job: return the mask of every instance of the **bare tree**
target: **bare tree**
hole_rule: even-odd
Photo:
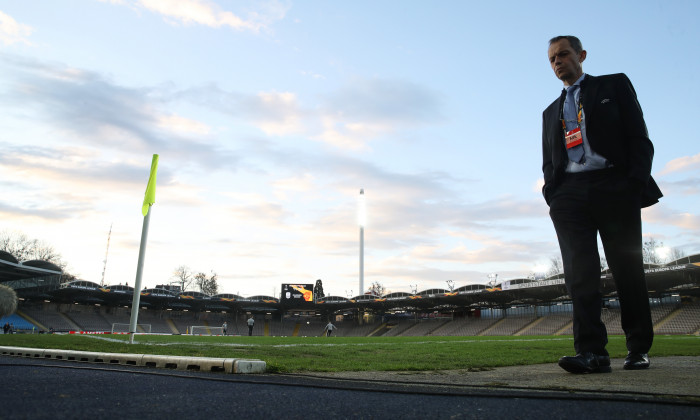
[[[193,274],[192,273],[188,266],[184,265],[179,265],[173,272],[173,277],[176,282],[180,283],[182,292],[183,291],[187,290],[191,285],[194,280]]]
[[[656,241],[654,237],[650,237],[648,241],[643,241],[643,259],[644,263],[649,264],[660,264],[661,259],[656,249],[663,247],[663,243]]]
[[[374,281],[367,290],[367,293],[372,294],[378,296],[382,296],[386,293],[386,289],[385,288],[382,284],[377,281]]]
[[[675,261],[685,257],[686,253],[680,249],[675,247],[674,247],[670,249],[670,252],[669,257],[670,261]]]
[[[195,284],[199,291],[205,294],[212,296],[217,294],[218,292],[217,274],[212,271],[211,277],[207,277],[206,273],[201,272],[196,274],[194,277]]]
[[[661,264],[667,261],[673,261],[684,257],[685,253],[680,249],[673,247],[666,247],[663,243],[656,240],[651,236],[648,241],[643,242],[643,259],[645,264]]]
[[[35,239],[30,239],[26,234],[17,232],[2,231],[0,234],[0,250],[5,251],[11,254],[20,262],[32,260],[40,260],[50,262],[58,266],[63,269],[67,265],[62,259],[61,255],[50,245],[42,241]]]
[[[563,272],[563,265],[562,260],[560,256],[550,257],[550,267],[547,273],[547,276],[550,277],[559,274]]]

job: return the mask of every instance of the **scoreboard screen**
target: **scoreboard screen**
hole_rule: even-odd
[[[282,292],[281,301],[293,303],[294,302],[313,302],[313,284],[282,284]]]

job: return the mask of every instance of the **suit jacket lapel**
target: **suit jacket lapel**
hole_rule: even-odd
[[[581,92],[583,95],[582,105],[584,109],[586,119],[591,118],[597,107],[595,106],[598,93],[599,84],[597,78],[593,76],[587,74],[581,83]]]
[[[550,129],[552,134],[550,138],[556,143],[553,146],[553,158],[556,166],[564,164],[568,161],[568,156],[564,144],[564,132],[561,121],[562,111],[566,93],[564,89],[554,108],[557,113],[550,121]]]

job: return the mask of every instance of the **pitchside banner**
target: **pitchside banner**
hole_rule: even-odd
[[[282,284],[282,294],[281,298],[282,302],[288,302],[292,303],[299,302],[313,302],[313,284]]]

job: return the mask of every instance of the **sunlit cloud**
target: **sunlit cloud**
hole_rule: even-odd
[[[645,223],[650,223],[660,225],[674,226],[682,230],[689,232],[700,232],[700,215],[685,211],[679,211],[667,207],[661,204],[657,204],[657,205],[643,209],[643,219]]]
[[[539,178],[534,185],[532,191],[537,193],[540,194],[541,194],[543,186],[544,186],[544,178]]]
[[[390,131],[388,128],[360,123],[345,123],[340,119],[328,115],[321,117],[323,131],[311,137],[318,141],[322,142],[340,149],[356,151],[362,151],[369,149],[368,142],[382,134]]]
[[[224,10],[214,2],[207,0],[137,0],[136,6],[161,15],[166,22],[175,25],[200,25],[215,28],[228,27],[238,31],[248,31],[254,33],[269,29],[272,24],[284,18],[290,7],[287,3],[276,1],[256,2],[256,10],[247,11],[247,16],[243,17],[228,10]],[[122,0],[100,0],[100,1],[117,5],[133,7],[133,3]]]
[[[674,159],[668,162],[662,169],[659,173],[660,176],[667,175],[673,173],[685,171],[696,170],[700,170],[700,153],[692,156],[686,156],[679,158]]]
[[[162,127],[176,133],[179,132],[185,132],[202,135],[210,134],[211,129],[207,124],[188,118],[176,115],[162,115],[157,118],[157,124]]]
[[[260,92],[256,97],[246,101],[249,107],[248,113],[253,115],[259,128],[265,133],[275,135],[287,135],[302,132],[301,111],[295,94],[288,92]]]
[[[658,179],[657,182],[665,197],[673,196],[671,195],[680,196],[692,197],[700,195],[700,177],[696,176],[673,181],[669,181]]]
[[[314,190],[316,186],[314,175],[307,173],[274,181],[272,185],[275,191],[276,196],[281,199],[286,199],[291,195],[299,193],[305,193]]]
[[[19,43],[30,45],[32,44],[27,38],[32,34],[33,30],[29,25],[19,23],[9,15],[1,11],[0,12],[0,40],[3,44],[8,45]]]
[[[257,128],[265,134],[298,141],[298,136],[323,143],[339,150],[358,151],[368,150],[371,143],[399,132],[433,124],[440,124],[443,120],[439,95],[414,83],[370,79],[366,80],[356,80],[354,85],[344,87],[324,94],[321,99],[303,98],[296,92],[263,91],[251,94],[227,91],[215,85],[211,85],[189,88],[173,94],[177,98],[214,109],[223,114]]]

